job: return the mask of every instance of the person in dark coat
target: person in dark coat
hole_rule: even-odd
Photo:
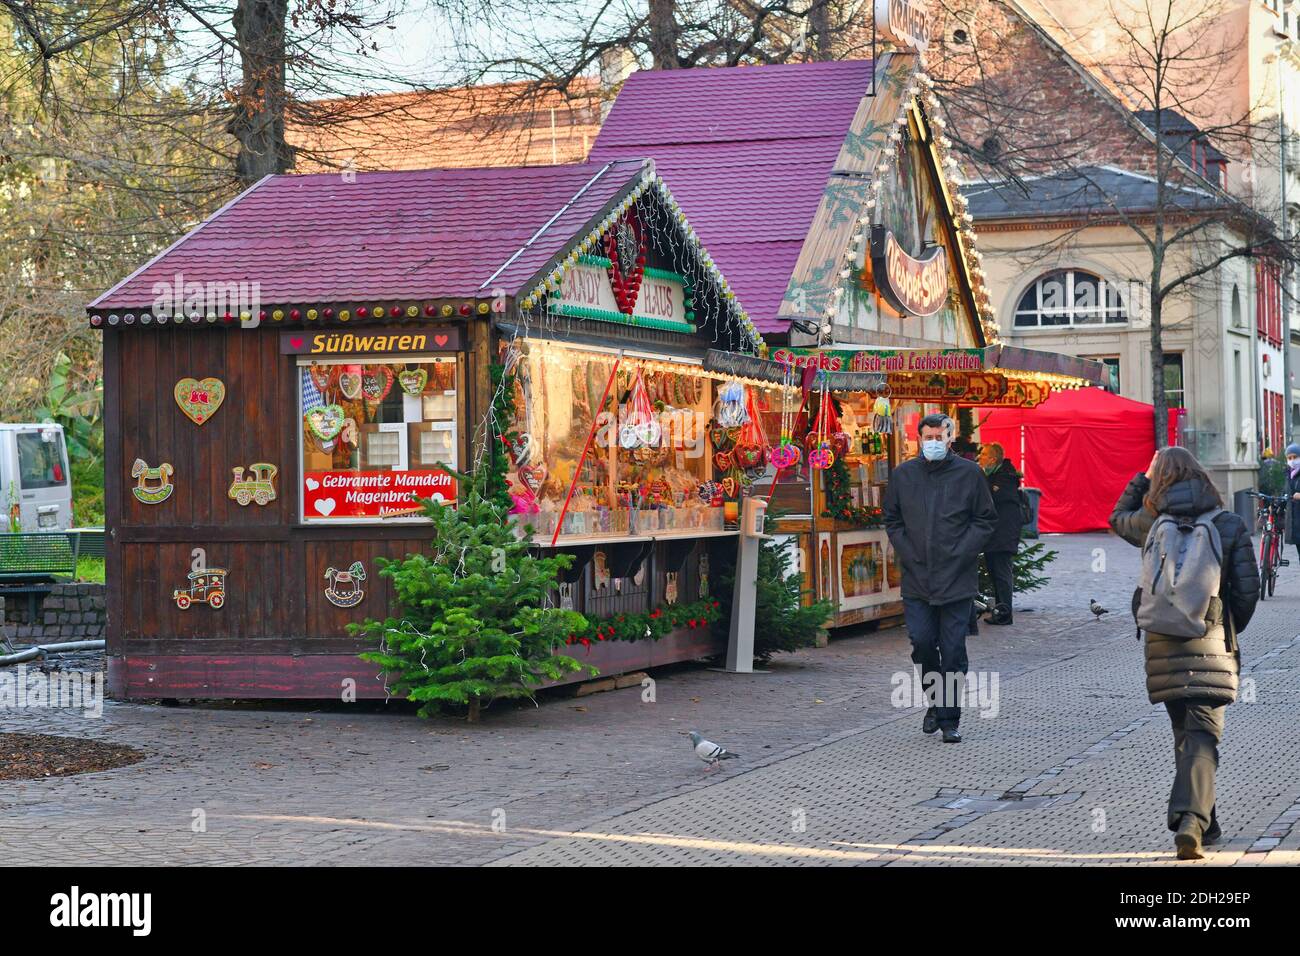
[[[1013,560],[1019,545],[1021,528],[1023,523],[1020,502],[1021,476],[1006,458],[1001,444],[992,442],[982,446],[979,461],[989,484],[990,493],[997,515],[996,526],[985,547],[984,559],[994,586],[994,607],[987,622],[996,625],[1010,625],[1013,621]]]
[[[1285,541],[1296,545],[1298,555],[1300,555],[1300,444],[1288,444],[1285,452],[1287,467],[1286,493],[1289,499],[1286,516]]]
[[[1221,836],[1215,803],[1215,780],[1226,705],[1236,699],[1240,661],[1238,636],[1249,624],[1259,597],[1259,576],[1249,531],[1244,521],[1232,511],[1221,511],[1212,519],[1222,544],[1222,568],[1218,602],[1211,601],[1206,636],[1198,638],[1170,637],[1148,632],[1145,636],[1146,685],[1151,703],[1164,703],[1171,721],[1175,748],[1175,776],[1169,799],[1167,819],[1180,859],[1200,859],[1202,844],[1216,844]],[[1120,498],[1110,518],[1111,529],[1132,544],[1142,547],[1158,515],[1168,514],[1190,520],[1222,506],[1221,496],[1192,454],[1184,448],[1170,447],[1156,453],[1146,473],[1134,476]],[[1135,612],[1140,597],[1134,594]]]
[[[918,424],[923,456],[903,462],[891,475],[883,501],[884,523],[900,567],[905,622],[912,645],[912,659],[920,671],[929,704],[921,729],[928,734],[942,728],[944,742],[959,742],[960,701],[968,665],[966,637],[978,583],[978,559],[996,522],[996,515],[984,476],[977,465],[951,451],[955,425],[946,415],[926,415]],[[942,701],[934,694],[940,681],[943,689]]]

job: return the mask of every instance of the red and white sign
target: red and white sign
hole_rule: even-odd
[[[405,471],[313,471],[305,473],[303,483],[303,507],[305,520],[348,519],[420,514],[421,510],[414,498],[431,499],[455,503],[457,492],[456,479],[444,470],[409,470]]]

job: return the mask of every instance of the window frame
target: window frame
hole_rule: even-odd
[[[1121,288],[1122,283],[1109,280],[1100,274],[1084,268],[1066,267],[1048,271],[1039,275],[1023,289],[1011,313],[1011,331],[1071,329],[1112,328],[1129,324],[1130,318],[1129,305]],[[1053,277],[1062,277],[1066,280],[1065,301],[1070,304],[1058,309],[1046,310],[1042,305],[1042,284]],[[1099,306],[1081,308],[1072,304],[1075,298],[1075,274],[1084,276],[1097,283]],[[1022,309],[1023,302],[1032,292],[1036,298],[1033,310]],[[1055,317],[1068,316],[1068,321],[1046,324],[1043,320],[1045,314]],[[1077,321],[1076,315],[1081,312],[1096,314],[1093,321]],[[1107,304],[1108,293],[1112,293],[1119,303],[1115,308]],[[1021,324],[1021,316],[1034,317],[1034,323]],[[1112,312],[1119,312],[1119,317],[1111,317]]]

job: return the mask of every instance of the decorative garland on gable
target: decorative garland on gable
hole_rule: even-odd
[[[716,291],[720,302],[731,311],[741,332],[743,351],[765,356],[767,347],[753,321],[739,303],[734,291],[687,221],[686,215],[661,177],[646,169],[639,182],[627,196],[570,249],[568,253],[539,284],[521,296],[520,307],[526,312],[537,306],[547,305],[551,296],[560,290],[565,274],[587,257],[598,257],[603,248],[603,238],[642,197],[652,191],[668,211],[671,220],[670,225],[685,244],[687,252]],[[697,291],[691,286],[692,296]]]
[[[911,112],[916,111],[918,123],[928,123],[935,133],[933,140],[939,174],[952,200],[957,239],[957,258],[964,263],[968,274],[980,324],[987,345],[1001,344],[1001,340],[991,296],[985,282],[986,275],[982,267],[983,256],[975,249],[974,220],[967,208],[967,202],[956,181],[957,159],[949,152],[953,142],[943,133],[947,123],[938,115],[940,104],[933,91],[934,80],[919,69],[912,76],[888,139],[891,145],[901,143],[908,126]],[[840,282],[831,288],[823,315],[828,322],[834,320],[848,281],[856,271],[856,260],[874,218],[884,184],[884,176],[890,169],[882,148],[862,214],[842,256],[837,270]],[[831,268],[832,258],[825,265]]]

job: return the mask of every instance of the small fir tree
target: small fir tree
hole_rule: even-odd
[[[756,592],[754,656],[766,664],[776,653],[796,651],[801,648],[814,646],[833,610],[831,602],[823,600],[804,605],[803,575],[795,570],[793,557],[778,541],[770,538],[762,541],[758,554]],[[718,593],[728,596],[720,602],[719,616],[714,625],[716,634],[726,637],[730,631],[731,599],[735,583],[735,562],[720,571]],[[769,512],[765,520],[765,532],[771,534],[780,515]]]
[[[1047,550],[1045,544],[1041,541],[1030,544],[1023,544],[1013,557],[1013,594],[1035,590],[1044,586],[1049,582],[1050,578],[1042,573],[1050,563],[1057,558],[1059,552]],[[985,562],[981,559],[979,567],[979,590],[982,595],[994,595],[993,583]]]
[[[566,636],[588,626],[582,614],[546,605],[561,572],[571,564],[573,556],[534,557],[528,539],[516,533],[516,524],[483,481],[457,476],[469,490],[455,507],[428,500],[421,503],[432,524],[430,537],[436,548],[434,555],[412,554],[400,560],[379,559],[380,575],[393,580],[401,616],[355,625],[355,630],[374,641],[380,649],[361,654],[361,659],[381,665],[395,690],[421,705],[419,715],[427,717],[447,706],[466,706],[470,722],[478,720],[481,709],[497,699],[531,697],[533,687],[573,671],[595,671],[562,654]]]

